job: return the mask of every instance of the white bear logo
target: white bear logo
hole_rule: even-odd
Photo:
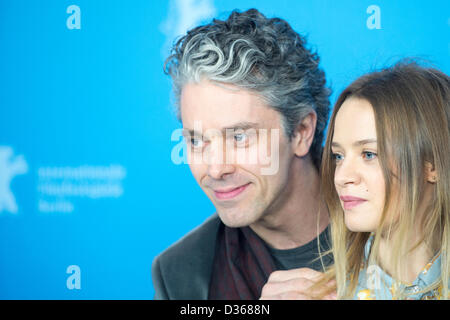
[[[13,151],[11,147],[5,146],[0,146],[0,213],[4,210],[8,211],[11,213],[18,213],[18,207],[14,196],[10,189],[10,185],[13,178],[18,175],[24,174],[28,172],[28,166],[23,156],[23,155],[13,157]]]

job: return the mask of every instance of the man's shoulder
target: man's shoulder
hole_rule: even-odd
[[[161,260],[167,260],[178,259],[182,256],[187,255],[192,255],[193,251],[200,250],[206,246],[210,245],[214,246],[218,228],[221,222],[221,221],[217,214],[214,214],[206,219],[203,223],[192,230],[161,253],[156,259]]]
[[[215,253],[217,235],[221,221],[215,213],[199,226],[194,229],[172,245],[155,258],[152,265],[152,275],[155,291],[155,299],[207,299],[209,289],[209,285]]]

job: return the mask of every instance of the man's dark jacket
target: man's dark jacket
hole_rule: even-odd
[[[215,214],[210,217],[202,224],[190,232],[155,258],[152,265],[152,276],[155,293],[154,299],[159,300],[165,299],[178,300],[204,300],[208,299],[209,287],[212,269],[215,253],[217,233],[222,220]]]

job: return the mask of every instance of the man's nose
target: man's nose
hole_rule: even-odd
[[[357,162],[353,158],[348,158],[340,161],[342,162],[336,167],[334,180],[336,185],[341,187],[345,187],[346,185],[353,184],[358,184],[361,178],[360,171]]]
[[[208,148],[207,155],[208,175],[212,178],[217,179],[221,179],[224,175],[232,173],[235,171],[235,165],[228,160],[227,162],[226,150],[225,146],[221,143],[217,143],[217,140],[216,143],[212,143]]]
[[[223,178],[225,174],[230,174],[234,172],[234,166],[229,164],[210,164],[208,167],[208,175],[212,178],[218,180]]]

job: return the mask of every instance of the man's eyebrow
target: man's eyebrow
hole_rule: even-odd
[[[253,128],[258,128],[261,126],[257,123],[253,122],[249,122],[243,121],[245,122],[238,122],[228,126],[222,128],[220,131],[225,132],[227,131],[225,130],[236,130],[240,129],[241,130],[245,130]],[[194,136],[198,137],[202,136],[202,132],[201,132],[191,129],[186,128],[183,130],[184,134],[188,134],[188,136]]]
[[[190,137],[194,137],[192,136],[198,137],[203,135],[201,133],[191,129],[185,129],[187,128],[183,129],[183,135]]]
[[[251,122],[247,122],[243,121],[245,122],[239,122],[229,126],[222,128],[222,131],[233,129],[234,130],[238,129],[245,130],[253,128],[259,128],[259,124],[257,123]]]
[[[359,146],[361,146],[367,144],[373,143],[377,143],[377,140],[375,139],[362,139],[364,140],[359,140],[353,143],[352,145],[356,147]],[[343,147],[337,142],[332,142],[331,146],[332,145],[334,147]]]

